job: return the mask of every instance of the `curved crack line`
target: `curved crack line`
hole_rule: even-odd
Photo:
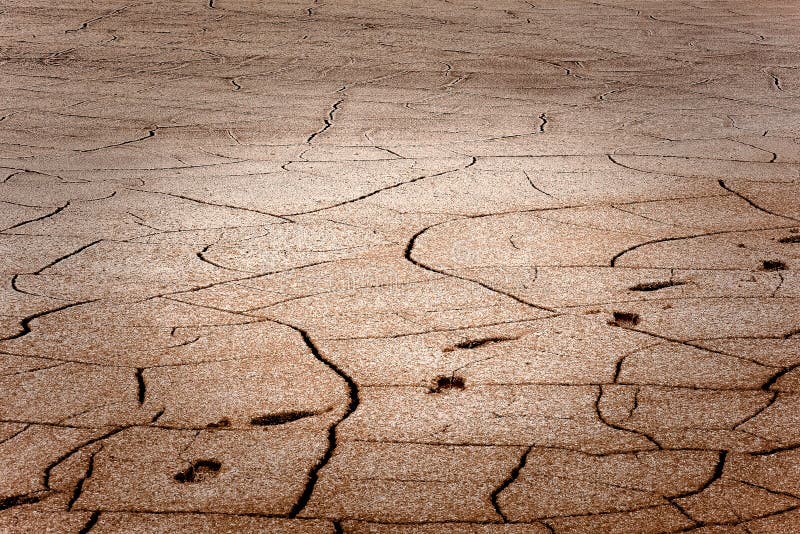
[[[645,246],[661,243],[707,237],[726,234],[752,232],[777,229],[775,228],[763,228],[761,229],[753,229],[743,230],[739,229],[733,230],[724,230],[681,236],[661,238],[651,240],[640,243],[627,248],[619,252],[612,257],[609,263],[609,267],[615,267],[618,260],[626,254]]]
[[[345,384],[348,398],[343,414],[328,427],[328,446],[322,456],[307,474],[307,481],[303,491],[288,514],[288,518],[296,518],[301,511],[305,508],[309,501],[317,483],[320,470],[324,468],[330,460],[337,445],[337,434],[338,426],[357,410],[360,402],[358,386],[352,378],[334,363],[323,355],[306,330],[286,322],[271,318],[267,318],[268,321],[290,328],[299,334],[315,359],[333,371]]]
[[[73,251],[59,257],[49,263],[31,274],[36,275],[40,275],[46,270],[53,267],[59,263],[79,254],[84,251],[93,246],[103,241],[103,239],[98,239],[82,246]]]
[[[77,483],[74,489],[67,506],[67,511],[72,511],[73,507],[80,497],[86,482],[93,474],[94,468],[95,457],[102,449],[102,442],[100,447],[90,455],[89,461],[84,475]]]
[[[209,206],[220,207],[265,215],[280,219],[287,222],[295,222],[286,216],[249,208],[227,204],[215,203],[179,194],[166,192],[132,188],[126,188],[132,191],[153,194],[157,194],[181,199]]]
[[[722,188],[743,200],[749,204],[752,207],[757,210],[770,215],[782,218],[796,222],[800,222],[800,219],[776,213],[760,206],[750,199],[733,189],[728,186],[723,179],[719,179],[718,183]]]
[[[74,29],[68,29],[63,32],[66,33],[72,33],[80,31],[88,28],[89,24],[108,18],[121,13],[133,7],[138,7],[138,4],[130,4],[127,5],[94,18],[82,23],[78,28]]]
[[[494,293],[504,296],[526,306],[555,314],[561,314],[557,309],[536,304],[522,299],[511,293],[494,288],[482,282],[455,274],[444,270],[440,270],[425,264],[413,257],[413,250],[416,244],[417,240],[429,230],[438,226],[452,221],[447,220],[424,228],[413,235],[407,244],[404,253],[405,259],[414,265],[427,271],[475,284]],[[477,218],[481,216],[473,216],[464,218],[467,219]]]
[[[55,210],[44,215],[15,224],[0,231],[0,233],[6,232],[10,230],[18,228],[28,224],[46,219],[52,217],[56,215],[65,209],[70,205],[70,201],[67,201],[64,205],[57,208]]]
[[[47,492],[57,491],[51,488],[50,484],[50,480],[53,470],[67,460],[85,448],[89,446],[102,441],[136,425],[125,425],[127,426],[115,427],[98,436],[89,439],[74,447],[57,458],[45,467],[42,477],[42,484]]]
[[[310,144],[314,138],[328,130],[332,125],[334,118],[334,113],[338,110],[340,105],[343,103],[344,99],[341,99],[335,102],[329,111],[327,118],[323,119],[324,126],[320,129],[312,133],[306,140],[306,144]]]
[[[101,511],[93,511],[91,515],[87,521],[80,530],[77,534],[88,534],[96,525],[98,521]]]
[[[154,137],[156,134],[156,129],[148,130],[147,134],[141,137],[134,139],[118,143],[107,145],[102,146],[89,149],[80,149],[76,152],[84,153],[88,153],[110,148],[113,148],[127,145],[135,143]]]
[[[657,450],[664,450],[664,447],[653,437],[641,431],[624,427],[608,421],[603,414],[600,407],[600,403],[605,392],[604,388],[601,384],[598,388],[598,394],[594,402],[594,407],[596,415],[601,423],[615,430],[636,435],[643,438],[654,445]]]
[[[26,290],[19,287],[18,282],[19,277],[28,273],[16,273],[11,277],[10,281],[10,285],[13,290],[21,294],[30,296],[37,297],[45,298],[57,301],[68,301],[68,299],[59,298]]]
[[[10,336],[0,337],[0,341],[7,341],[20,338],[28,335],[31,331],[30,324],[33,320],[55,313],[74,307],[98,301],[100,299],[94,299],[67,304],[59,307],[30,315],[24,318],[20,321],[21,331]]]
[[[464,170],[472,166],[477,162],[477,158],[472,155],[470,163],[458,168],[439,172],[434,174],[421,176],[411,179],[393,184],[367,193],[355,198],[343,201],[326,206],[309,210],[299,212],[289,213],[277,216],[284,218],[316,213],[330,209],[357,202],[373,196],[388,190],[394,189],[409,184],[414,183],[427,178],[432,178],[459,171]]]
[[[509,521],[508,517],[502,510],[498,501],[499,495],[514,482],[516,481],[521,471],[525,466],[529,455],[533,448],[533,446],[528,446],[523,452],[517,463],[512,469],[507,478],[491,493],[490,498],[493,507],[504,523],[508,523]]]

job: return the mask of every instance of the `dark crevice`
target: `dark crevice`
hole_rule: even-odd
[[[137,368],[135,372],[135,376],[137,384],[137,398],[139,405],[144,404],[146,396],[146,385],[143,374],[145,368]]]
[[[31,332],[30,323],[36,319],[55,313],[71,308],[94,302],[96,302],[96,298],[95,300],[90,300],[67,304],[59,307],[30,315],[22,319],[20,322],[21,331],[13,335],[0,338],[0,341],[6,341],[20,338],[25,336]]]
[[[31,274],[40,275],[46,270],[53,267],[57,264],[79,254],[89,248],[103,241],[102,239],[98,239],[80,247],[79,248],[52,261],[38,270]]]
[[[319,135],[323,133],[331,127],[334,119],[334,116],[339,107],[343,102],[343,98],[334,103],[327,116],[323,121],[324,124],[322,128],[314,132],[304,141],[309,145],[313,139]]]
[[[243,272],[249,272],[229,267],[222,265],[206,258],[205,255],[213,245],[207,245],[200,251],[196,253],[197,258],[203,262],[208,264],[216,268],[227,270],[229,271],[242,273]]]
[[[115,428],[93,438],[89,439],[78,445],[61,455],[45,467],[42,478],[42,485],[49,491],[53,490],[50,486],[50,479],[52,471],[68,459],[86,447],[98,442],[102,441],[119,433],[128,428],[131,428],[135,425],[130,425]],[[68,426],[66,428],[73,428]]]
[[[52,217],[56,215],[65,209],[71,204],[68,200],[64,205],[57,208],[55,210],[44,215],[15,224],[0,231],[0,233],[4,232],[21,227],[28,224],[46,219]]]
[[[5,510],[17,506],[37,503],[41,500],[40,496],[33,494],[23,494],[21,495],[16,495],[5,497],[0,500],[0,510]]]
[[[512,469],[508,477],[490,494],[491,502],[498,516],[502,519],[503,523],[508,523],[508,518],[501,508],[498,501],[500,493],[510,486],[514,482],[516,481],[521,471],[525,466],[529,455],[533,447],[531,446],[524,450],[517,463]]]
[[[718,452],[718,458],[713,471],[709,477],[699,488],[674,495],[666,499],[669,503],[696,526],[700,526],[704,524],[693,517],[687,511],[677,500],[698,495],[707,489],[715,482],[723,476],[724,468],[728,452],[726,449]]]
[[[760,407],[753,413],[745,417],[733,424],[732,429],[735,430],[739,430],[739,428],[760,415],[774,404],[778,398],[779,394],[777,391],[767,391],[770,396],[768,401],[764,405]]]
[[[68,503],[67,510],[72,511],[73,507],[80,497],[86,482],[93,474],[94,468],[95,455],[102,450],[102,444],[99,449],[91,454],[89,460],[86,470],[83,477],[79,479],[73,491],[73,493]]]
[[[306,330],[288,323],[275,319],[268,319],[273,322],[287,327],[298,333],[314,358],[334,372],[344,382],[347,392],[347,402],[344,406],[342,415],[328,427],[328,445],[322,456],[310,470],[307,476],[307,481],[303,491],[289,512],[288,517],[295,518],[307,505],[315,488],[319,475],[320,470],[326,466],[330,460],[337,445],[337,432],[338,426],[357,410],[360,402],[358,386],[352,378],[323,354],[315,344]]]
[[[45,298],[53,300],[65,300],[59,298],[26,290],[19,287],[18,282],[20,276],[23,276],[27,273],[19,273],[13,275],[10,280],[10,284],[12,289],[17,292],[21,294],[37,297]]]
[[[800,363],[795,365],[786,367],[780,370],[775,373],[762,385],[761,389],[765,391],[770,391],[772,387],[776,384],[776,382],[786,374],[800,367]]]
[[[94,527],[97,523],[100,516],[100,511],[94,511],[84,525],[77,534],[86,534],[90,532]]]

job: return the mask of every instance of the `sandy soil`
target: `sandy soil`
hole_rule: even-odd
[[[0,12],[0,532],[674,533],[732,534],[800,532],[800,4],[796,2],[512,1],[103,1],[9,0]]]

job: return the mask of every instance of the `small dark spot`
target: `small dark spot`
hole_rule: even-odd
[[[11,507],[29,504],[33,504],[39,502],[40,500],[39,496],[29,495],[18,495],[14,496],[11,496],[0,499],[0,510],[4,510]]]
[[[637,313],[627,312],[613,311],[613,320],[609,324],[616,326],[624,327],[628,327],[628,328],[636,326],[640,321],[640,317]]]
[[[189,483],[200,482],[212,475],[216,474],[221,468],[221,464],[219,461],[212,459],[205,459],[203,460],[197,460],[191,463],[187,469],[174,475],[174,479],[181,483]]]
[[[684,282],[672,281],[659,281],[655,282],[647,282],[638,284],[633,286],[628,289],[634,291],[640,291],[644,292],[655,291],[666,288],[670,287],[679,286],[684,284]]]
[[[762,269],[766,271],[770,271],[785,270],[786,268],[786,264],[779,260],[764,260],[762,263]]]
[[[308,417],[319,415],[315,412],[305,411],[287,411],[277,413],[254,417],[250,420],[252,425],[263,426],[271,426],[284,424]]]
[[[450,376],[446,375],[441,375],[435,378],[433,386],[429,388],[429,393],[438,393],[444,390],[455,389],[461,390],[465,389],[465,380],[463,377],[454,375]]]
[[[778,242],[788,244],[793,244],[800,243],[800,234],[796,234],[788,236],[778,239]]]
[[[231,424],[230,420],[227,418],[223,418],[216,422],[208,423],[205,428],[211,429],[222,428],[226,428],[230,426]]]
[[[502,342],[507,341],[511,341],[518,338],[512,337],[505,337],[499,336],[497,337],[489,337],[472,340],[465,341],[455,344],[453,348],[462,349],[471,349],[478,348],[483,346]]]
[[[735,245],[739,248],[745,248],[745,244],[741,243],[737,243],[739,244]]]

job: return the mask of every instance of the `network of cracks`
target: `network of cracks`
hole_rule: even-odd
[[[790,2],[526,2],[236,2],[225,0],[62,6],[19,0],[4,7],[0,119],[0,531],[23,532],[611,532],[727,534],[797,532],[800,523],[800,10]]]

